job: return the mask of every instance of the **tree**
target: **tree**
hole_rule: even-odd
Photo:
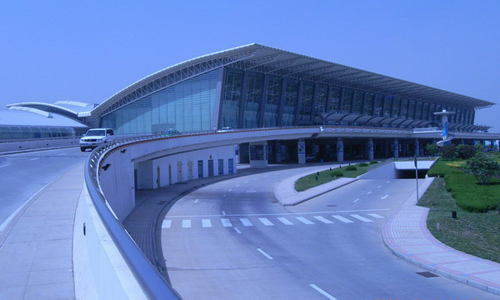
[[[466,145],[462,144],[462,145],[457,146],[456,151],[457,149],[458,156],[462,159],[466,160],[471,158],[478,152],[478,148],[476,146],[472,145]]]
[[[434,143],[430,143],[432,144],[427,144],[425,147],[426,151],[428,152],[430,156],[433,156],[437,154],[439,150],[438,147],[438,145]]]
[[[470,172],[475,176],[475,177],[481,185],[488,185],[491,181],[492,177],[500,173],[500,166],[494,157],[480,152],[466,162]]]

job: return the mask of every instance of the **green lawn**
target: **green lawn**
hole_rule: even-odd
[[[489,260],[500,262],[500,213],[496,211],[492,211],[485,213],[475,213],[466,211],[457,206],[455,201],[446,189],[444,178],[436,178],[419,202],[419,206],[429,207],[430,209],[427,221],[427,226],[429,230],[438,240],[451,247],[464,252]],[[452,218],[452,211],[457,211],[457,219]],[[437,223],[440,223],[441,231],[437,231]]]
[[[329,169],[318,173],[314,173],[301,178],[295,182],[295,187],[296,191],[304,191],[311,188],[331,181],[340,178],[332,176],[332,173],[339,171],[342,172],[342,177],[354,178],[362,174],[366,173],[369,166],[368,164],[365,166],[360,166],[360,164],[355,165],[351,165],[356,167],[356,170],[345,170],[349,168],[346,166],[339,168],[332,169],[331,172]]]

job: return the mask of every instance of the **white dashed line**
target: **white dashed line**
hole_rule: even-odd
[[[277,219],[280,221],[285,225],[295,225],[287,219],[283,217],[278,217]]]
[[[0,168],[6,167],[11,165],[9,164],[4,165],[0,166]]]
[[[266,226],[274,226],[274,225],[269,219],[265,218],[257,218]]]
[[[274,257],[272,257],[262,250],[263,249],[257,248],[257,250],[267,258],[270,260],[274,259],[272,258]]]
[[[229,219],[221,219],[221,222],[224,227],[231,227],[233,226]]]
[[[172,223],[172,220],[163,220],[162,224],[162,228],[170,228]]]
[[[383,186],[381,185],[380,185],[376,188],[381,188]]]
[[[322,289],[313,284],[310,284],[311,287],[324,296],[328,299],[332,300],[336,300],[338,299],[334,297]]]
[[[389,196],[388,195],[384,195],[386,196],[381,197],[381,199],[385,199]]]
[[[383,218],[383,217],[377,214],[367,214],[370,215],[371,217],[378,218]]]
[[[253,224],[246,218],[240,218],[241,223],[245,226],[248,227],[253,226]]]
[[[352,202],[356,202],[360,200],[359,197],[358,199],[356,199]]]
[[[210,219],[202,219],[202,227],[205,228],[211,228],[212,226]]]
[[[228,191],[230,192],[234,189],[230,189]]]
[[[182,220],[182,228],[191,228],[191,220]]]
[[[332,215],[332,217],[342,222],[347,223],[352,223],[354,222],[350,220],[343,217],[339,215]]]
[[[222,215],[226,216],[224,215],[226,215],[225,211],[222,211]]]
[[[314,218],[326,224],[332,224],[333,222],[321,216],[314,216]]]
[[[241,234],[241,231],[239,230],[235,227],[234,226],[234,230],[239,234]]]
[[[390,181],[385,182],[388,183],[390,183]]]
[[[314,223],[303,217],[295,217],[296,219],[305,224],[309,225],[314,224]]]
[[[351,214],[351,216],[355,218],[364,222],[373,222],[372,220],[368,219],[356,214]]]
[[[369,195],[373,192],[371,191],[370,191],[366,194]]]
[[[34,158],[30,159],[30,161],[32,161],[40,159],[41,158]]]

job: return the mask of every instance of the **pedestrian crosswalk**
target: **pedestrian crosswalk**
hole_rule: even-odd
[[[258,216],[252,217],[236,216],[232,217],[224,216],[224,218],[218,217],[213,217],[207,218],[203,217],[199,218],[166,217],[162,223],[162,228],[166,229],[175,228],[180,228],[184,229],[193,228],[212,228],[216,227],[225,228],[241,226],[250,228],[256,226],[272,227],[275,226],[313,225],[318,224],[329,225],[337,223],[349,224],[357,222],[370,223],[375,220],[384,218],[383,216],[373,213],[365,214],[327,215],[312,215],[304,216],[300,215],[274,216]]]

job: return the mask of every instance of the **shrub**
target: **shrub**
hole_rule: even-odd
[[[459,158],[464,159],[469,159],[473,157],[477,152],[478,148],[476,146],[472,145],[460,145],[456,147],[457,153]]]
[[[438,144],[433,143],[431,144],[427,144],[425,147],[426,151],[428,152],[430,156],[433,156],[437,154],[439,150],[439,149],[437,145]]]
[[[369,161],[371,162],[369,163],[373,165],[378,163],[378,161]]]
[[[341,177],[343,176],[343,172],[339,171],[334,171],[332,172],[331,173],[331,177]]]
[[[356,171],[357,169],[357,167],[355,166],[347,166],[345,169],[348,171]]]
[[[441,148],[441,157],[445,159],[453,159],[457,157],[457,153],[456,146],[452,144],[448,144],[450,145],[446,145]]]
[[[368,166],[368,163],[360,163],[359,165],[360,167],[364,167]]]
[[[496,160],[493,156],[486,155],[480,152],[473,157],[467,161],[467,165],[471,173],[477,180],[481,185],[489,185],[492,178],[500,172],[500,166]]]

